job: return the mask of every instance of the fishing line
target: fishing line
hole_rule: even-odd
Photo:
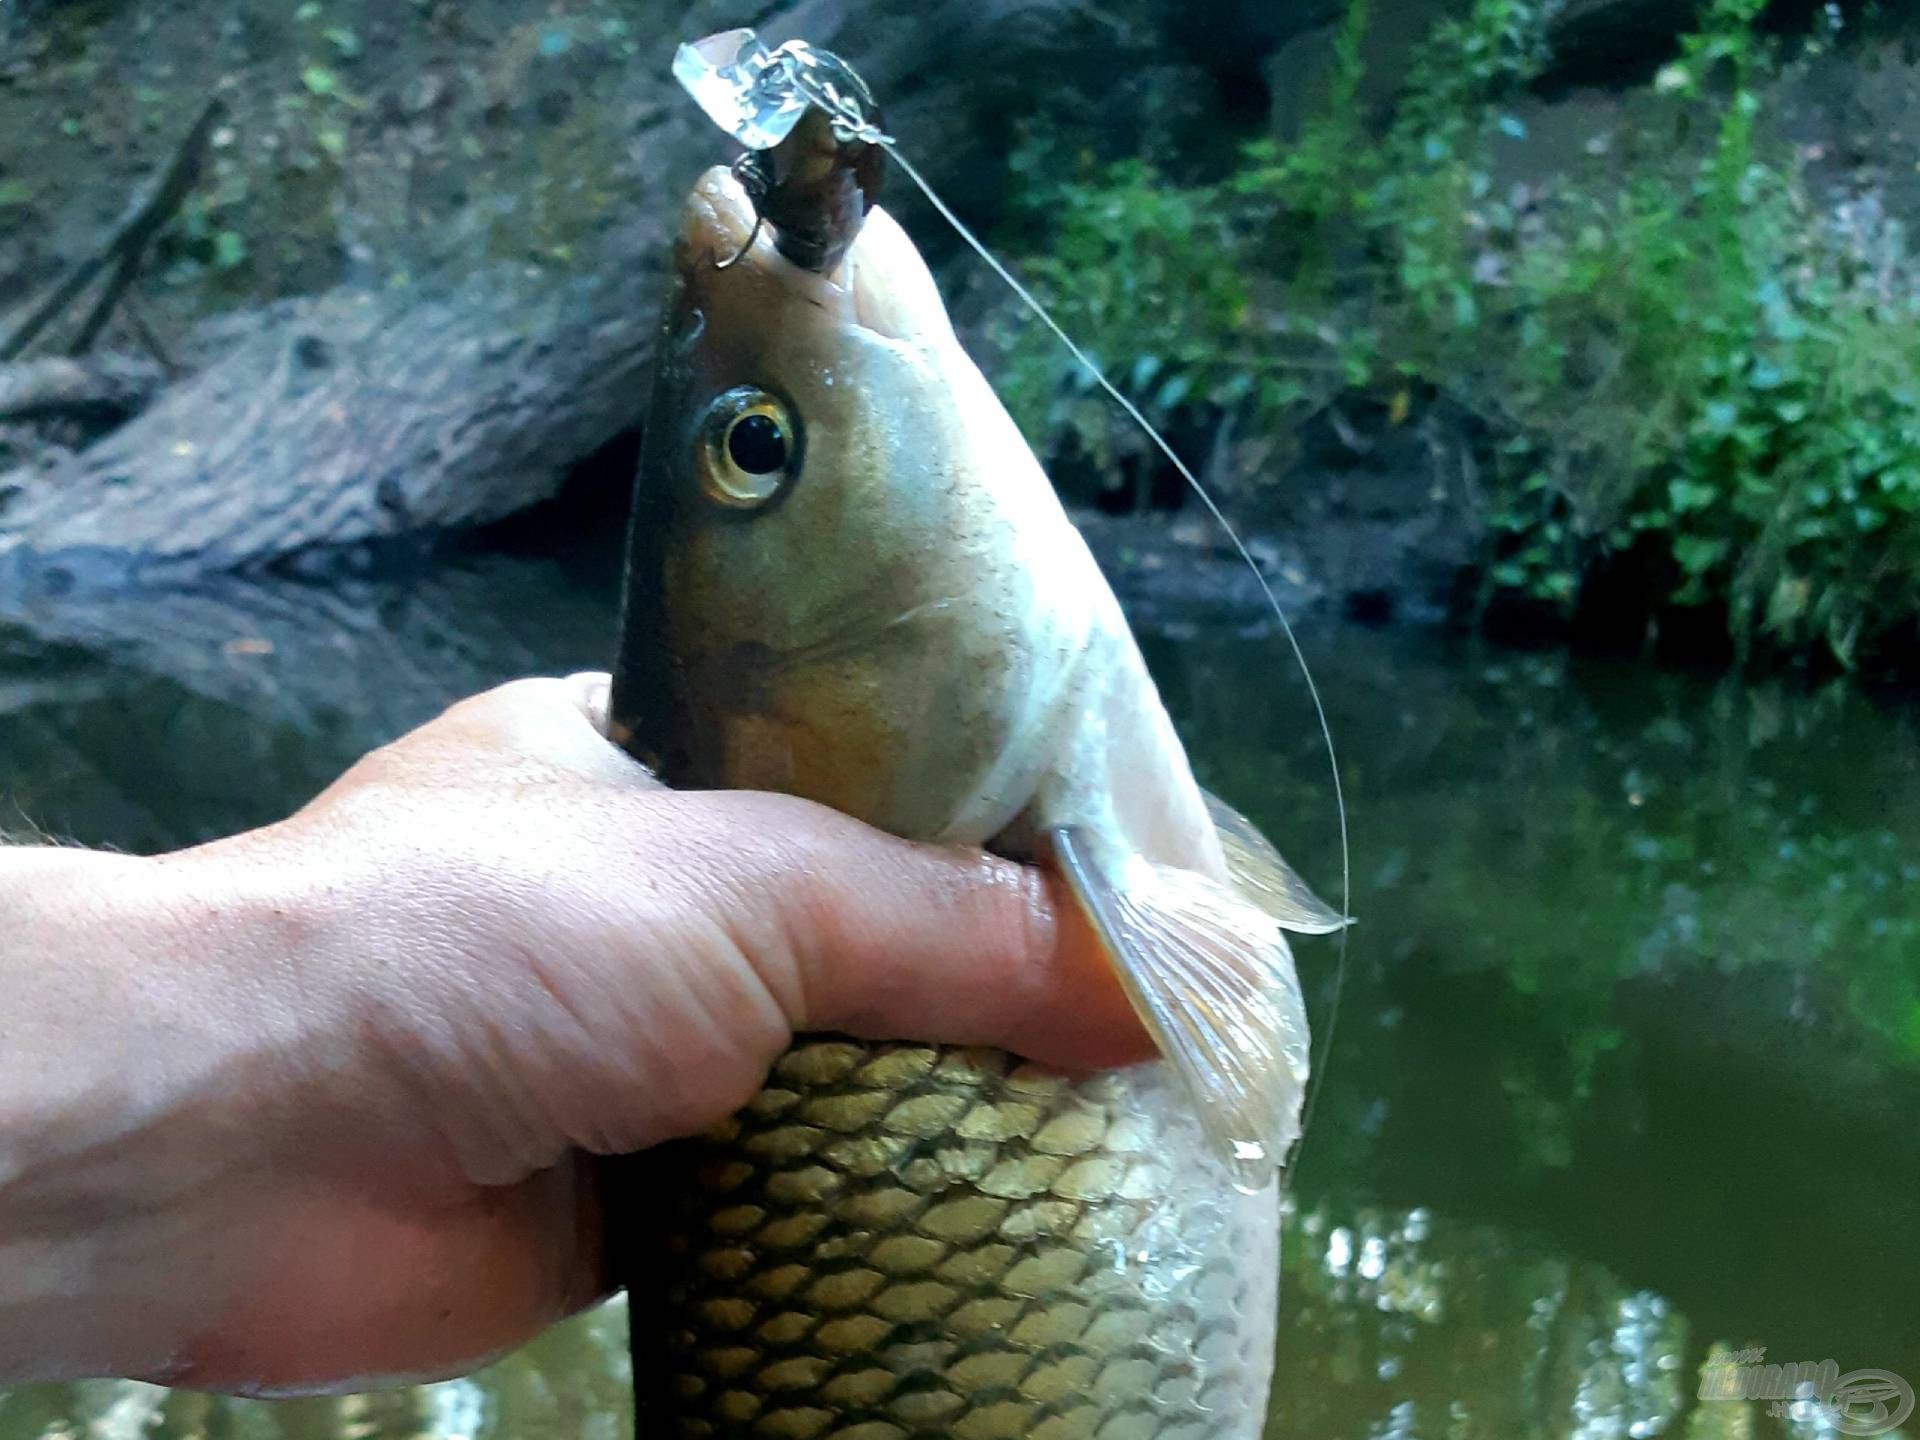
[[[1327,712],[1302,647],[1269,582],[1235,528],[1195,474],[1129,397],[1114,385],[1090,355],[1074,341],[1026,286],[1000,261],[944,201],[900,149],[896,140],[868,125],[862,137],[881,145],[950,226],[1055,336],[1090,377],[1141,428],[1196,495],[1254,577],[1284,635],[1305,683],[1325,745],[1337,809],[1341,855],[1341,917],[1349,922],[1340,929],[1333,990],[1317,1065],[1312,1066],[1295,1159],[1304,1143],[1324,1081],[1342,999],[1347,966],[1351,915],[1351,867],[1348,819],[1338,759]],[[1297,1165],[1288,1165],[1283,1190],[1290,1187]]]

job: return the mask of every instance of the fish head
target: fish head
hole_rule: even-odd
[[[938,835],[959,801],[952,793],[1002,741],[1033,674],[1032,650],[1006,633],[1032,598],[1031,556],[1014,552],[1036,532],[1009,513],[1009,495],[1066,520],[1022,437],[958,341],[928,266],[896,221],[875,207],[839,268],[824,275],[793,265],[756,226],[751,200],[725,169],[711,170],[689,196],[675,250],[676,288],[667,316],[643,448],[629,556],[628,607],[612,713],[617,738],[673,784],[777,789],[804,795],[905,835]]]

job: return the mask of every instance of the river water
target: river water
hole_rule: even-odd
[[[1342,747],[1354,836],[1354,929],[1332,1059],[1289,1203],[1272,1438],[1833,1435],[1828,1422],[1695,1395],[1715,1347],[1920,1376],[1920,722],[1848,690],[1686,676],[1633,663],[1502,652],[1424,630],[1373,631],[1323,622],[1304,633]],[[421,573],[304,583],[235,581],[165,598],[64,597],[0,616],[0,825],[24,817],[80,841],[150,851],[273,819],[315,792],[359,754],[475,688],[521,674],[605,666],[612,647],[616,575],[607,544],[582,554],[454,556]],[[0,1393],[0,1439],[440,1436],[628,1440],[624,1312],[616,1301],[471,1379],[385,1395],[263,1405],[105,1382]],[[1338,891],[1335,823],[1316,730],[1280,640],[1232,615],[1161,607],[1137,617],[1143,641],[1204,781],[1248,810],[1329,896]],[[1323,1033],[1337,978],[1332,942],[1301,946],[1302,978]]]

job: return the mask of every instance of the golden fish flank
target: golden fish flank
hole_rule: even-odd
[[[1189,1104],[1160,1066],[1074,1082],[987,1051],[820,1040],[801,1043],[778,1064],[765,1090],[720,1132],[644,1158],[642,1175],[664,1233],[657,1261],[636,1267],[633,1302],[637,1393],[652,1399],[641,1417],[671,1436],[790,1436],[863,1440],[1109,1437],[1252,1440],[1263,1423],[1273,1332],[1277,1237],[1273,1195],[1241,1193],[1209,1162]]]
[[[875,209],[835,274],[802,271],[753,232],[752,208],[726,171],[712,171],[689,198],[642,463],[613,710],[616,735],[674,785],[770,787],[810,797],[907,837],[982,845],[1062,871],[1168,1063],[1076,1083],[1038,1075],[1003,1057],[905,1047],[810,1043],[795,1050],[729,1131],[648,1164],[674,1239],[666,1309],[649,1316],[636,1298],[636,1345],[666,1366],[673,1434],[815,1436],[1173,1435],[1248,1440],[1259,1431],[1276,1276],[1273,1176],[1297,1133],[1308,1033],[1284,929],[1321,934],[1341,924],[1244,819],[1200,790],[1113,595],[1016,428],[956,339],[926,266],[897,224]]]

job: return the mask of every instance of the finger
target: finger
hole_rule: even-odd
[[[795,1030],[839,1030],[869,1038],[914,1038],[993,1046],[1066,1068],[1094,1068],[1149,1059],[1154,1052],[1098,942],[1056,876],[976,851],[907,843],[817,807],[806,806],[786,821],[804,828],[805,869],[794,866],[792,850],[772,849],[758,892],[777,906],[795,965]]]

